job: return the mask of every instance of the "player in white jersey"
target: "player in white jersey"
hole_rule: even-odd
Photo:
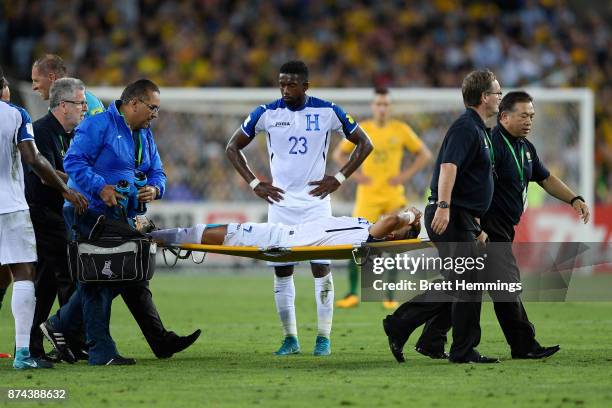
[[[34,270],[31,263],[36,261],[36,243],[34,233],[24,192],[24,181],[22,161],[29,166],[50,186],[62,191],[63,196],[82,211],[87,207],[87,202],[83,196],[67,187],[65,183],[61,180],[47,160],[37,151],[30,117],[24,109],[0,100],[0,265],[8,266],[12,274],[14,282],[11,305],[15,321],[15,354],[14,367],[18,369],[39,368],[51,368],[52,364],[31,357],[29,353],[30,333],[35,310],[34,277]],[[0,68],[0,78],[3,76]],[[4,84],[0,84],[1,90]]]
[[[359,167],[373,149],[369,138],[353,119],[335,104],[305,94],[309,86],[307,66],[301,61],[289,61],[280,68],[279,85],[282,98],[271,103],[257,107],[246,119],[240,128],[236,130],[228,144],[226,151],[229,159],[237,170],[258,196],[269,203],[268,223],[297,224],[331,216],[330,194]],[[294,263],[284,264],[268,264],[275,267],[274,289],[276,306],[286,337],[276,355],[296,354],[300,351],[294,305],[295,291],[293,280]],[[315,297],[317,305],[318,329],[314,355],[330,355],[330,336],[333,311],[333,283],[328,260],[311,261],[312,272],[315,279]],[[260,181],[249,168],[242,150],[253,140],[256,135],[265,131],[272,177],[272,182]],[[333,132],[342,132],[346,138],[356,145],[355,152],[335,176],[325,174],[330,137]]]
[[[394,214],[383,216],[374,224],[363,218],[353,217],[328,217],[301,224],[289,225],[274,223],[232,223],[224,225],[212,224],[198,224],[194,227],[158,230],[150,233],[151,237],[157,242],[168,245],[188,243],[233,246],[253,246],[262,248],[275,247],[352,245],[358,245],[365,242],[390,241],[402,239],[417,238],[420,232],[421,212],[414,207]]]

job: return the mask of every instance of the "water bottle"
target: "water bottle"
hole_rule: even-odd
[[[115,208],[115,214],[117,219],[124,219],[127,215],[130,187],[128,181],[124,180],[120,180],[115,186],[115,191],[120,194],[125,198],[121,199],[117,199],[117,205]]]
[[[142,188],[147,185],[147,175],[143,172],[139,171],[135,173],[135,177],[134,184],[137,190]],[[136,212],[137,215],[142,215],[146,213],[147,209],[146,203],[137,201]]]

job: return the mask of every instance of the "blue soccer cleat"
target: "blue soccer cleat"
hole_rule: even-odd
[[[300,348],[299,343],[297,337],[291,336],[286,336],[281,346],[274,354],[280,356],[296,354],[300,354]]]
[[[318,356],[327,356],[331,354],[331,351],[330,342],[329,338],[321,336],[317,336],[314,350],[313,355]]]
[[[13,365],[14,369],[26,369],[49,368],[53,368],[53,364],[49,362],[36,358],[31,357],[30,353],[28,348],[18,348],[15,353],[15,357]]]

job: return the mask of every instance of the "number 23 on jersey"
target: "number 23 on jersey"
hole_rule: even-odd
[[[288,138],[291,144],[290,151],[289,149],[289,154],[295,155],[300,154],[302,155],[307,153],[308,149],[308,146],[306,137],[300,137],[292,136]]]

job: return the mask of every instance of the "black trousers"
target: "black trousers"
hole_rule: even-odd
[[[453,329],[453,341],[450,352],[451,359],[459,361],[469,358],[475,351],[475,347],[479,344],[481,336],[480,322],[481,298],[481,293],[477,291],[454,291],[449,294],[438,292],[425,292],[402,304],[391,316],[394,324],[402,331],[408,334],[437,315],[447,316],[449,324]],[[456,207],[451,208],[449,225],[442,235],[435,234],[431,229],[431,225],[436,209],[436,205],[428,205],[425,210],[425,223],[430,239],[435,243],[441,258],[474,257],[478,256],[478,250],[475,239],[478,227],[474,218],[468,211]],[[457,276],[453,271],[448,271],[447,279],[452,280],[459,278],[466,281],[477,281],[478,277],[468,274]]]
[[[167,354],[172,351],[175,344],[179,337],[175,332],[166,330],[162,322],[152,298],[152,294],[149,288],[149,282],[139,282],[121,289],[121,295],[130,312],[133,316],[140,328],[146,340],[154,354],[158,357],[167,357]]]
[[[492,297],[496,316],[513,355],[523,355],[541,346],[535,339],[535,327],[529,320],[522,302],[518,294],[488,292]],[[520,282],[520,272],[514,255],[512,251],[512,242],[514,238],[514,226],[499,217],[491,217],[487,216],[482,218],[481,223],[483,228],[487,233],[491,242],[489,254],[487,261],[487,279],[494,281],[500,280],[504,282]],[[446,334],[451,327],[450,313],[446,311],[433,317],[427,322],[416,346],[438,352],[443,351],[446,340]]]
[[[47,208],[32,206],[30,212],[36,236],[38,261],[36,265],[35,295],[37,300],[30,340],[30,351],[33,356],[39,357],[44,355],[43,338],[39,325],[47,320],[57,294],[60,306],[66,303],[75,289],[68,270],[66,225],[63,216]],[[178,337],[176,333],[166,330],[154,304],[148,282],[140,282],[121,289],[121,296],[139,326],[153,353],[158,357],[163,357],[172,351]],[[80,339],[71,339],[72,346],[83,347],[84,340],[82,336]]]
[[[35,286],[36,305],[33,323],[30,336],[30,351],[33,356],[37,357],[44,356],[43,337],[38,325],[46,321],[57,296],[60,306],[64,305],[75,290],[75,286],[69,274],[66,248],[67,242],[65,225],[63,216],[48,208],[43,207],[31,206],[30,213],[35,233],[37,248],[37,256]]]

